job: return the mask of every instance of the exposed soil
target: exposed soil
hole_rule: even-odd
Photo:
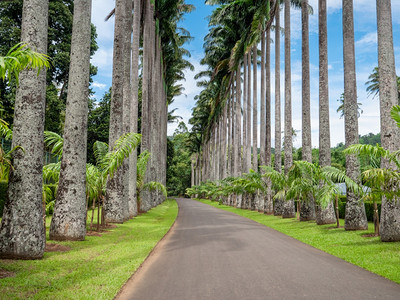
[[[378,235],[374,233],[370,233],[372,234],[364,234],[360,236],[362,237],[377,237]]]
[[[0,269],[0,279],[10,277],[14,277],[15,275],[15,273],[10,271],[5,271],[7,270]]]
[[[97,226],[97,224],[96,224],[91,228],[94,228],[94,230],[88,230],[86,234],[88,236],[101,236],[102,234],[110,232],[109,229],[113,229],[117,227],[117,226],[113,224],[101,225],[99,231],[96,230]]]
[[[87,231],[86,234],[88,236],[101,236],[100,232],[102,231],[99,232],[95,231]]]
[[[335,229],[339,228],[336,226],[331,226],[333,227],[329,227],[326,229]],[[339,227],[340,228],[344,228],[344,226],[339,226]]]
[[[65,252],[71,250],[71,248],[67,246],[58,244],[50,243],[46,243],[45,252]]]

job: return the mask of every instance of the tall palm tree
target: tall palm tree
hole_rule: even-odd
[[[122,134],[123,110],[123,77],[124,55],[123,51],[124,39],[124,22],[126,7],[126,0],[116,0],[115,7],[115,20],[114,37],[113,58],[112,89],[110,115],[109,142],[110,151],[111,150],[116,140]],[[123,203],[123,195],[121,171],[120,169],[112,179],[108,180],[107,185],[107,191],[104,206],[104,214],[106,222],[117,223],[123,223],[126,219],[127,203]]]
[[[246,173],[248,173],[252,167],[252,160],[251,145],[252,139],[251,122],[252,118],[251,116],[252,100],[251,95],[252,97],[251,85],[252,75],[251,77],[252,62],[251,51],[250,49],[247,53],[247,87],[247,108],[246,112],[247,116],[246,123],[247,131],[246,142],[245,147],[247,147],[246,155],[247,155],[246,161],[247,163],[246,169]]]
[[[69,73],[69,86],[67,98],[65,126],[64,129],[64,143],[59,182],[57,192],[55,206],[49,233],[50,239],[59,240],[84,240],[86,233],[86,164],[87,142],[87,121],[90,62],[91,10],[91,0],[76,0],[74,3],[74,12],[71,45],[71,53]]]
[[[253,156],[252,167],[255,172],[259,171],[258,170],[258,148],[257,144],[258,140],[258,133],[257,129],[258,119],[257,114],[258,116],[257,103],[257,50],[257,44],[254,44],[253,47],[253,80],[253,139],[252,143],[253,147]]]
[[[311,127],[310,104],[310,70],[309,47],[309,9],[308,0],[302,0],[301,3],[302,29],[302,159],[311,163],[312,161]],[[315,220],[315,207],[314,200],[311,196],[310,199],[301,203],[300,214],[300,221]]]
[[[291,88],[291,57],[290,59],[291,52],[290,37],[291,39],[290,26],[290,0],[285,0],[284,12],[285,18],[285,105],[284,148],[284,152],[285,156],[284,160],[285,166],[285,173],[287,173],[291,167],[293,163],[293,156],[292,151],[293,147],[292,138],[292,129]],[[289,200],[284,203],[283,213],[282,211],[282,217],[286,218],[290,218],[295,216],[294,200]]]
[[[276,10],[275,19],[275,169],[278,173],[282,171],[281,160],[281,114],[280,75],[280,11],[279,6]],[[283,207],[283,200],[275,200],[274,207],[274,215],[278,216],[282,215]]]
[[[242,168],[242,157],[241,153],[242,149],[241,144],[242,144],[241,131],[241,126],[242,122],[241,117],[241,91],[242,93],[241,86],[241,67],[239,63],[236,72],[236,91],[235,114],[235,142],[233,154],[235,162],[234,167],[233,176],[237,177],[240,176]],[[238,195],[237,194],[235,200],[237,205],[241,202]]]
[[[130,132],[131,113],[131,104],[132,100],[131,89],[131,41],[133,17],[132,14],[132,0],[127,0],[126,4],[124,20],[123,52],[124,63],[123,70],[123,100],[122,133],[125,134]],[[129,160],[126,160],[123,165],[122,176],[123,202],[127,204],[127,208],[128,209],[124,210],[125,215],[125,219],[132,218],[134,214],[130,211],[129,207],[133,205],[129,205]]]
[[[331,165],[330,134],[329,108],[329,96],[328,73],[328,55],[327,32],[327,11],[326,0],[319,0],[318,8],[319,10],[319,105],[319,163],[321,167],[329,166]],[[317,205],[316,210],[316,223],[319,225],[336,223],[336,217],[332,200],[325,209]]]
[[[16,95],[14,111],[15,111],[13,131],[12,147],[21,146],[25,151],[18,150],[13,153],[13,169],[9,178],[8,195],[5,205],[0,230],[0,257],[5,258],[32,259],[43,258],[46,238],[43,223],[42,188],[43,150],[43,141],[46,81],[46,71],[42,70],[38,75],[36,69],[21,71],[19,78],[20,83]],[[37,52],[46,54],[47,48],[48,8],[48,0],[24,0],[21,30],[21,41]]]
[[[138,130],[138,107],[139,103],[138,94],[139,77],[138,73],[139,69],[139,53],[141,14],[141,0],[134,0],[134,9],[132,50],[131,71],[131,94],[132,98],[131,109],[130,107],[131,112],[130,131],[136,133]],[[135,149],[129,159],[129,214],[133,216],[137,216],[137,195],[136,190],[137,166],[137,149]]]
[[[390,151],[397,151],[400,143],[400,132],[396,125],[395,121],[391,118],[390,113],[391,108],[398,103],[398,92],[396,79],[394,50],[393,45],[392,19],[391,12],[391,1],[376,0],[377,14],[378,40],[379,89],[381,121],[381,137],[382,147]],[[398,199],[388,199],[384,196],[382,200],[381,219],[381,225],[380,232],[382,241],[400,241],[400,204]],[[387,159],[381,160],[381,168],[396,168],[395,163],[390,163]]]
[[[265,142],[263,142],[265,149],[265,165],[271,167],[271,56],[271,36],[270,38],[271,30],[267,28],[266,33],[266,62],[265,60],[266,81],[265,94],[266,92],[265,101],[265,117],[266,121],[265,130]],[[271,191],[271,183],[267,178],[267,191],[265,207],[265,211],[268,215],[273,213],[273,203]]]
[[[359,139],[358,132],[358,113],[355,64],[354,37],[353,1],[354,0],[343,0],[343,6],[342,10],[343,16],[343,47],[344,69],[344,106],[345,128],[345,137],[346,147],[354,144],[358,144]],[[347,190],[347,198],[345,220],[345,230],[364,230],[368,228],[364,204],[353,192]],[[360,170],[358,158],[353,155],[346,155],[346,174],[355,181],[359,180],[360,174]]]
[[[265,35],[268,30],[261,34],[261,71],[260,104],[260,165],[265,165],[265,154],[266,148],[265,150],[266,142],[265,144],[266,136],[266,114],[265,110],[266,100],[266,94],[265,90],[266,84],[266,78],[265,78],[267,70],[266,61],[266,40]]]
[[[248,133],[247,128],[247,115],[248,117],[247,110],[248,110],[247,105],[248,103],[247,98],[248,94],[247,91],[248,83],[247,85],[248,77],[247,73],[248,71],[247,65],[248,63],[248,58],[247,54],[244,54],[243,61],[243,115],[243,123],[242,127],[243,135],[242,133],[243,141],[243,156],[242,169],[242,173],[246,173],[248,172],[247,168],[248,164],[247,159],[248,157],[247,152],[248,148],[246,145],[247,141],[248,141],[247,137]]]

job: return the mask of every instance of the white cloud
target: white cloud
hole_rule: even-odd
[[[361,48],[370,46],[378,44],[377,43],[377,32],[375,31],[376,32],[371,32],[364,35],[360,40],[356,41],[355,46]]]
[[[105,84],[94,81],[91,85],[96,88],[103,90],[105,89],[107,85]]]

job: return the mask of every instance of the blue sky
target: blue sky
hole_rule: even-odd
[[[359,119],[359,134],[375,133],[379,132],[379,98],[366,97],[365,84],[369,75],[377,64],[376,9],[374,0],[354,0],[355,38],[358,101],[362,103],[362,108],[364,112]],[[337,100],[343,91],[342,27],[341,8],[342,0],[328,0],[328,41],[331,130],[331,140],[332,146],[344,140],[344,122],[336,111],[338,104]],[[212,7],[204,5],[204,0],[188,0],[187,2],[196,5],[196,10],[185,17],[182,25],[191,32],[194,40],[185,47],[192,53],[190,60],[195,67],[195,72],[186,71],[185,94],[176,98],[170,109],[178,108],[176,113],[181,116],[186,123],[191,115],[191,110],[195,103],[194,98],[200,91],[193,78],[195,74],[205,68],[198,63],[204,54],[202,46],[204,36],[208,33],[207,16],[212,12]],[[92,22],[97,26],[99,49],[92,59],[92,63],[100,68],[98,74],[94,79],[93,87],[96,93],[95,97],[99,100],[111,84],[113,29],[114,19],[104,23],[104,17],[114,8],[115,1],[105,0],[93,0]],[[301,130],[301,18],[300,11],[292,10],[291,15],[292,47],[291,55],[292,61],[292,89],[293,127],[297,130]],[[318,15],[318,0],[308,0],[316,13],[310,17],[310,52],[311,74],[311,102],[312,142],[313,146],[318,147]],[[392,0],[392,7],[394,40],[397,74],[400,74],[400,0]],[[298,131],[298,137],[294,142],[294,147],[299,147],[301,143],[301,131]],[[178,124],[170,124],[167,133],[172,134]],[[283,74],[284,64],[283,51],[281,55],[281,74]],[[282,75],[281,82],[281,96],[283,100],[284,79]],[[274,45],[272,45],[272,61],[274,61]],[[271,86],[272,94],[274,100],[274,86]],[[283,14],[280,20],[283,24]],[[281,48],[283,50],[283,37]],[[274,66],[272,62],[272,74]]]

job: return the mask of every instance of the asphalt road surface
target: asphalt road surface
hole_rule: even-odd
[[[199,202],[187,199],[178,199],[179,213],[175,224],[149,257],[121,291],[116,299],[144,299],[148,300],[163,299],[179,300],[196,299],[357,299],[400,299],[400,285],[323,252],[253,221]]]

